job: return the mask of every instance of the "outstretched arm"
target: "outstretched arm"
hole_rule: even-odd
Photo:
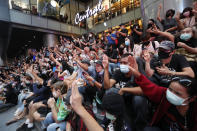
[[[72,94],[70,98],[70,102],[73,109],[82,119],[89,131],[103,131],[103,129],[96,121],[86,110],[83,106],[82,103],[82,96],[79,94],[78,87],[76,87],[76,84],[73,84],[72,89]]]

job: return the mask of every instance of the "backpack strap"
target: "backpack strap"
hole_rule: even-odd
[[[155,41],[152,41],[152,45],[154,49],[155,50],[156,50],[155,43]]]

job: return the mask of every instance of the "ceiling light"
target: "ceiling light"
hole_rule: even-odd
[[[51,5],[54,7],[56,7],[57,3],[55,0],[51,0]]]

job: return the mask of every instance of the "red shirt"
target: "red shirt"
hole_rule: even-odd
[[[156,124],[162,119],[164,115],[167,115],[168,117],[168,110],[172,104],[168,102],[167,98],[166,97],[166,92],[167,88],[159,86],[155,84],[150,81],[143,75],[141,75],[141,76],[135,79],[136,83],[140,86],[143,91],[144,95],[148,97],[150,101],[154,102],[154,103],[158,104],[157,110],[156,110],[152,119],[151,126]],[[192,128],[188,130],[191,131],[197,131],[197,103],[195,100],[194,106],[192,110],[193,114],[192,113],[192,118],[191,122],[193,122],[192,124]],[[181,123],[180,126],[181,127],[182,127]]]

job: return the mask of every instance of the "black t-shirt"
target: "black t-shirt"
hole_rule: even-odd
[[[125,43],[125,38],[127,37],[120,35],[118,40],[119,44],[119,45],[123,43]],[[128,30],[126,29],[122,29],[120,32],[128,34]]]
[[[189,41],[185,41],[181,39],[180,40],[180,36],[176,36],[175,39],[175,41],[176,47],[178,42],[182,42],[189,46],[193,48],[196,48],[197,46],[197,39],[196,39],[192,37]]]
[[[134,43],[140,43],[141,42],[140,35],[138,35],[134,30],[132,34],[132,35]],[[142,29],[136,29],[137,31],[142,32]]]
[[[116,69],[118,70],[115,70],[114,74],[113,74],[111,79],[113,79],[117,82],[115,83],[119,83],[121,88],[125,87],[136,86],[137,85],[134,81],[134,76],[129,77],[125,77],[125,73],[124,75],[120,70],[121,69]]]
[[[169,69],[171,71],[177,72],[181,72],[183,71],[182,69],[187,67],[191,67],[190,66],[188,62],[184,56],[176,54],[175,53],[172,57],[172,58],[170,63],[166,65]],[[157,84],[162,86],[167,87],[169,86],[169,82],[170,82],[172,77],[168,75],[160,75],[157,71],[156,69],[158,61],[159,61],[158,57],[153,57],[153,59],[152,59],[150,64],[152,69],[156,70],[155,71],[155,73],[153,75],[151,80]]]
[[[177,23],[175,19],[173,18],[171,19],[166,19],[161,21],[162,26],[163,24],[164,31],[173,27],[177,26]],[[170,33],[174,34],[175,32],[176,31],[171,31]]]

